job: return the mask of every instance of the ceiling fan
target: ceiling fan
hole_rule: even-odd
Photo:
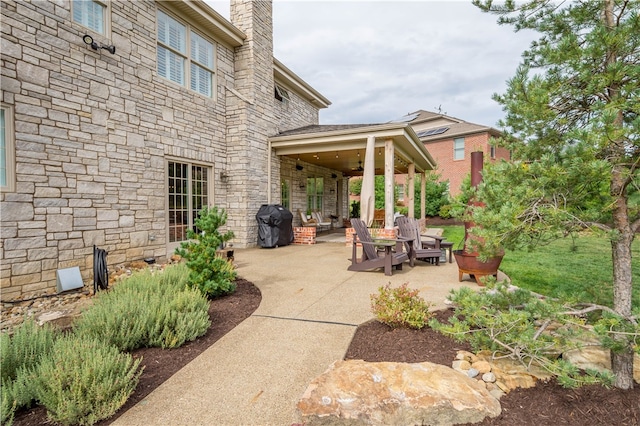
[[[362,162],[360,159],[358,162],[358,167],[352,167],[351,170],[353,171],[357,171],[362,172],[364,170],[362,166]]]

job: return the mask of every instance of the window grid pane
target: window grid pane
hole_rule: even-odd
[[[192,61],[196,62],[202,65],[203,67],[211,69],[213,68],[213,44],[209,42],[200,36],[196,33],[192,31],[191,34],[191,57]]]
[[[208,71],[194,63],[191,63],[191,89],[200,93],[207,96],[211,97],[212,93],[212,73]]]
[[[290,188],[289,182],[286,180],[282,180],[281,183],[281,205],[286,208],[290,210],[290,191],[289,186]]]
[[[177,21],[161,11],[158,11],[158,40],[167,46],[185,55],[187,54],[186,49],[186,27]]]
[[[208,205],[208,196],[207,185],[208,177],[207,168],[200,166],[192,166],[192,206],[193,204],[192,216],[193,220],[192,227],[195,232],[199,232],[195,226],[195,220],[202,209]]]
[[[316,210],[318,211],[322,211],[323,202],[324,186],[324,181],[322,177],[316,179]]]
[[[105,12],[105,6],[92,0],[73,0],[73,17],[74,21],[101,34],[105,34],[104,16]]]
[[[307,209],[313,211],[322,211],[323,201],[324,185],[324,181],[322,177],[318,178],[307,178]]]
[[[454,160],[459,160],[464,159],[464,153],[465,149],[464,142],[464,138],[457,138],[455,139],[454,140]]]
[[[185,60],[175,53],[161,46],[158,46],[158,73],[163,77],[180,84],[185,85],[184,64]]]
[[[214,44],[190,29],[188,25],[183,24],[162,11],[158,9],[157,18],[158,33],[157,38],[158,42],[157,49],[157,69],[159,75],[189,88],[208,97],[214,97]]]
[[[188,165],[179,163],[170,162],[168,174],[169,182],[168,192],[169,200],[169,242],[186,241],[186,230],[189,225],[188,220],[188,207],[187,198],[188,194],[186,192],[188,188],[187,183],[188,179],[187,172]]]

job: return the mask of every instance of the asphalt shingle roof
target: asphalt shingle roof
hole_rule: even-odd
[[[347,130],[357,128],[362,128],[366,127],[377,126],[381,124],[373,123],[375,124],[347,124],[325,125],[311,125],[298,128],[294,129],[287,130],[279,133],[275,136],[287,136],[305,134],[319,133],[337,131]]]

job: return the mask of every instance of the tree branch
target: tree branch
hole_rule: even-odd
[[[548,318],[537,331],[534,335],[533,338],[533,340],[537,340],[537,339],[544,331],[549,325],[551,322],[550,318],[549,320]]]
[[[580,304],[587,307],[581,310],[570,310],[559,313],[562,315],[580,316],[590,312],[598,311],[599,310],[608,312],[616,316],[621,316],[621,315],[612,309],[606,306],[594,304],[587,304],[589,305]],[[635,316],[631,316],[627,317],[622,315],[622,317],[626,320],[630,322],[635,325],[637,325],[637,322]]]

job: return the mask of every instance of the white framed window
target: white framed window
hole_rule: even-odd
[[[454,139],[453,158],[455,160],[460,160],[464,159],[465,145],[465,139],[463,138],[456,138]]]
[[[405,186],[402,184],[398,184],[400,185],[396,185],[397,191],[397,201],[404,201],[405,197]]]
[[[157,71],[160,76],[179,84],[208,97],[213,97],[214,91],[215,62],[214,57],[214,43],[192,29],[189,25],[158,9],[157,18]]]
[[[167,170],[168,224],[168,240],[170,244],[187,240],[187,229],[195,230],[195,220],[200,210],[209,205],[210,194],[211,168],[207,166],[168,160]]]
[[[324,179],[321,177],[311,177],[307,179],[307,211],[318,211],[322,212],[323,205],[324,183]]]
[[[109,31],[110,4],[106,1],[94,0],[72,0],[72,11],[73,21],[98,33],[107,36]]]
[[[290,210],[291,187],[290,180],[286,179],[282,179],[281,182],[281,205],[286,208]]]
[[[11,192],[15,191],[15,146],[13,120],[13,109],[10,105],[1,104],[0,109],[0,190],[3,192]]]
[[[495,159],[496,157],[496,147],[492,145],[490,147],[490,157],[491,159]]]
[[[274,90],[274,94],[275,98],[284,104],[288,104],[290,100],[290,95],[288,91],[280,85],[276,84]]]

